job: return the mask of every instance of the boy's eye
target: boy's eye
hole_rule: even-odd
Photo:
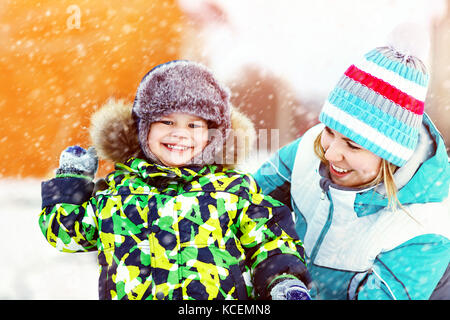
[[[200,128],[204,126],[200,123],[189,123],[188,126],[190,128]]]
[[[173,123],[173,121],[167,120],[162,120],[160,121],[159,122],[166,125],[172,125]]]

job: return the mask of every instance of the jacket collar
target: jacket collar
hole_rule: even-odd
[[[139,175],[142,179],[167,179],[180,181],[186,183],[191,181],[198,176],[202,176],[219,171],[219,167],[215,165],[196,166],[176,167],[168,167],[146,161],[147,160],[132,157],[124,163],[116,163],[116,169],[123,170]]]

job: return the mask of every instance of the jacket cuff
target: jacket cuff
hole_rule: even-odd
[[[303,282],[307,287],[311,281],[311,279],[304,263],[296,256],[289,254],[279,254],[270,257],[258,264],[254,272],[253,282],[257,295],[262,299],[271,299],[270,294],[270,289],[280,280],[284,280],[293,276]]]
[[[65,203],[79,205],[89,200],[92,195],[94,184],[91,180],[79,177],[58,177],[41,183],[42,208],[60,203]]]
[[[84,177],[87,179],[93,179],[95,174],[94,175],[91,173],[87,171],[79,170],[75,168],[58,168],[56,171],[56,177],[76,176]]]

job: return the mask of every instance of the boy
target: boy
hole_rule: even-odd
[[[218,157],[222,151],[230,129],[250,133],[254,129],[248,119],[231,108],[228,90],[220,85],[208,69],[196,63],[185,61],[173,61],[153,68],[140,83],[132,109],[112,102],[94,115],[91,136],[101,156],[116,162],[116,170],[106,177],[104,190],[94,191],[93,178],[99,165],[94,147],[87,150],[74,146],[62,152],[56,178],[42,183],[43,208],[39,221],[41,229],[50,244],[62,251],[71,252],[97,250],[100,268],[99,291],[100,299],[247,299],[251,297],[266,299],[309,299],[306,288],[309,277],[304,264],[303,247],[295,232],[290,210],[279,202],[262,194],[251,176],[232,169],[232,165],[221,165]]]

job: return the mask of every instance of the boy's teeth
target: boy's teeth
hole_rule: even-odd
[[[338,172],[341,173],[345,173],[349,171],[350,170],[347,170],[337,167],[332,164],[333,169]]]
[[[187,150],[188,148],[189,147],[174,145],[169,144],[167,145],[170,149],[181,150]]]

